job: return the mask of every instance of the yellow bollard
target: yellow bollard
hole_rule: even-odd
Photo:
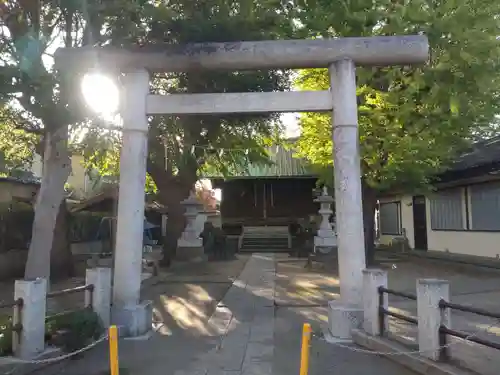
[[[312,330],[310,323],[304,323],[303,327],[302,336],[301,352],[300,371],[300,375],[308,375],[309,366],[310,342]]]
[[[119,371],[118,348],[118,334],[116,325],[111,325],[108,330],[109,349],[110,367],[110,375],[119,375]]]

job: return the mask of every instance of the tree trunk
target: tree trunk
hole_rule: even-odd
[[[25,279],[31,279],[39,277],[50,279],[51,252],[56,224],[56,220],[64,197],[64,185],[70,173],[71,169],[70,157],[67,146],[68,132],[68,127],[64,126],[53,132],[47,132],[45,136],[44,160],[43,165],[42,181],[35,205],[35,213],[31,239],[25,271]]]
[[[181,235],[186,225],[184,215],[185,211],[184,207],[179,203],[186,198],[187,198],[196,181],[185,181],[181,182],[176,178],[168,175],[167,171],[155,171],[154,173],[150,173],[158,189],[158,193],[161,204],[167,207],[168,217],[166,227],[166,234],[163,240],[163,248],[164,252],[163,265],[169,266],[175,256],[177,247],[177,240]]]
[[[375,261],[375,215],[377,200],[377,191],[369,186],[363,181],[362,185],[363,213],[363,220],[365,243],[365,259],[367,267],[374,265]]]
[[[171,265],[172,260],[175,258],[177,247],[177,241],[180,237],[186,225],[184,214],[184,208],[180,203],[185,197],[178,200],[172,199],[172,196],[167,197],[164,195],[170,195],[168,192],[164,193],[160,193],[160,197],[163,195],[163,200],[161,197],[162,204],[167,205],[168,207],[168,217],[166,227],[166,233],[163,239],[163,247],[164,253],[163,264],[167,267]],[[167,204],[163,202],[168,202]],[[189,190],[187,196],[189,194]]]
[[[63,201],[60,206],[56,221],[53,242],[51,252],[51,263],[50,267],[52,279],[61,279],[69,277],[73,275],[73,261],[68,234],[68,211],[66,206],[66,202]]]

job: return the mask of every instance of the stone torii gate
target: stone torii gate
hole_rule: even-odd
[[[163,114],[179,115],[196,114],[296,112],[314,112],[333,111],[334,170],[341,301],[330,304],[329,320],[332,335],[343,338],[348,335],[350,327],[359,326],[362,316],[362,271],[365,267],[364,234],[363,228],[355,66],[381,66],[422,64],[428,60],[428,39],[424,36],[350,38],[193,44],[184,46],[145,46],[132,49],[96,48],[59,49],[56,53],[56,67],[61,71],[93,72],[97,69],[101,72],[125,73],[121,106],[123,125],[123,144],[121,158],[118,215],[117,225],[112,318],[115,323],[125,326],[129,335],[141,335],[151,328],[151,304],[140,300],[144,197],[147,151],[148,116]],[[330,68],[331,91],[153,95],[149,94],[149,72],[181,72],[217,70],[296,69],[300,68]]]

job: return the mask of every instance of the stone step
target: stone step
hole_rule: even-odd
[[[245,244],[259,244],[278,245],[283,244],[288,245],[288,241],[285,237],[284,239],[243,239],[242,243]]]
[[[287,238],[264,238],[256,239],[254,238],[250,239],[244,238],[240,250],[242,252],[289,252],[288,242]]]
[[[242,248],[246,247],[247,248],[265,248],[270,247],[278,249],[288,249],[288,244],[267,244],[269,243],[245,244],[245,243],[241,245]]]
[[[272,234],[279,233],[288,234],[288,227],[286,226],[262,226],[248,227],[246,226],[243,228],[245,236],[247,234]]]
[[[291,250],[287,248],[269,248],[271,247],[265,248],[255,248],[251,247],[245,248],[242,247],[239,251],[241,253],[287,253]]]
[[[256,241],[260,242],[265,241],[281,241],[285,242],[288,241],[288,236],[274,236],[270,238],[269,236],[243,236],[243,241]]]
[[[241,245],[242,249],[243,247],[252,248],[250,247],[259,248],[263,248],[270,247],[280,249],[288,249],[288,244],[279,244],[259,243],[256,244],[252,243],[250,244],[246,243],[248,244],[243,244]]]
[[[274,243],[278,242],[279,243],[287,243],[288,241],[288,237],[276,237],[272,238],[266,237],[243,237],[243,242],[254,243],[270,242]]]
[[[288,227],[246,227],[244,233],[240,250],[240,252],[251,253],[285,253],[290,251],[288,245]]]

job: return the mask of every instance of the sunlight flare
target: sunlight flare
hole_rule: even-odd
[[[119,105],[119,89],[116,83],[111,78],[101,74],[95,73],[89,73],[84,76],[82,80],[81,87],[82,94],[87,104],[92,111],[104,116],[108,116],[117,112]]]

